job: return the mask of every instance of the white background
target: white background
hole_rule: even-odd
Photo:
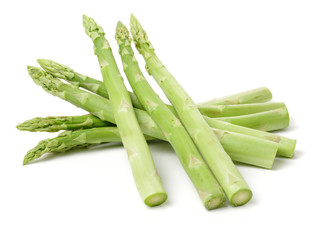
[[[319,127],[320,5],[320,1],[272,1],[106,1],[2,1],[0,5],[1,35],[0,41],[1,81],[1,111],[0,204],[0,239],[33,239],[154,239],[265,239],[319,239],[320,190]],[[205,210],[197,194],[170,146],[163,143],[154,143],[149,146],[169,197],[167,203],[155,208],[149,208],[143,204],[135,188],[125,152],[121,145],[110,146],[106,145],[96,148],[46,156],[33,164],[22,167],[23,155],[41,140],[57,134],[20,132],[14,128],[17,123],[38,116],[82,114],[86,112],[45,92],[31,80],[26,71],[26,65],[36,65],[36,58],[48,58],[65,64],[80,72],[100,79],[99,67],[93,52],[92,42],[85,34],[82,25],[82,13],[92,17],[104,28],[117,60],[120,64],[114,34],[115,27],[118,20],[128,25],[131,12],[135,14],[147,31],[159,57],[192,97],[197,102],[263,86],[268,87],[272,91],[275,101],[285,101],[292,119],[289,129],[280,132],[285,136],[298,139],[295,157],[291,159],[277,159],[271,171],[242,165],[239,169],[253,190],[254,197],[247,205],[236,208],[227,205],[219,209],[210,211]],[[163,96],[152,78],[148,77],[153,87]],[[141,57],[137,56],[140,66],[144,65]]]

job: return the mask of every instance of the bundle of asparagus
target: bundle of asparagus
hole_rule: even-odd
[[[103,82],[77,72],[62,64],[46,59],[39,59],[38,62],[42,68],[28,66],[28,71],[31,78],[47,92],[63,99],[87,111],[88,115],[39,117],[28,120],[18,125],[18,129],[24,131],[62,132],[55,138],[43,140],[26,154],[23,163],[24,165],[50,152],[63,152],[76,148],[83,148],[107,142],[122,142],[128,156],[136,186],[145,204],[149,206],[157,206],[166,201],[167,196],[156,169],[146,141],[161,140],[169,142],[172,146],[185,170],[197,191],[205,207],[209,210],[222,206],[227,198],[232,206],[245,205],[252,197],[251,190],[233,162],[239,162],[268,169],[272,168],[276,156],[292,158],[297,141],[269,132],[289,127],[289,115],[285,104],[280,102],[270,102],[272,95],[268,88],[259,88],[196,104],[158,58],[150,41],[138,20],[132,15],[130,20],[132,39],[126,27],[118,21],[115,35],[118,44],[124,72],[134,92],[128,92],[126,88],[103,29],[91,18],[83,15],[83,25],[87,34],[92,40],[101,70]],[[172,105],[165,104],[151,87],[140,69],[131,45],[133,39],[137,49],[144,59],[148,73],[155,79]]]

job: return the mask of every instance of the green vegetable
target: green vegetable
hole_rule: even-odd
[[[162,185],[161,180],[156,170],[149,148],[137,121],[129,94],[124,84],[108,42],[104,36],[105,34],[101,26],[98,25],[93,19],[83,15],[83,25],[88,36],[92,39],[99,62],[104,82],[109,95],[115,120],[125,149],[127,153],[136,185],[139,192],[146,205],[151,206],[156,206],[161,204],[166,201],[167,195]]]
[[[227,117],[217,118],[220,120],[241,126],[260,130],[265,131],[272,131],[281,129],[286,128],[289,126],[289,115],[286,107],[282,107],[282,108],[275,109],[263,112],[256,113],[245,115],[229,117]],[[209,122],[213,119],[205,117],[206,121]]]
[[[251,90],[242,92],[232,95],[220,98],[217,98],[207,102],[200,103],[198,104],[199,106],[211,104],[224,105],[244,104],[253,103],[261,103],[269,101],[272,99],[272,95],[269,89],[265,87],[255,89]]]
[[[44,90],[53,95],[61,98],[89,112],[98,117],[102,120],[110,122],[115,124],[115,121],[111,107],[111,104],[109,100],[100,96],[86,92],[82,90],[75,86],[63,83],[59,80],[51,75],[38,68],[34,67],[28,67],[29,73],[33,79],[35,83],[41,86]],[[139,109],[135,109],[135,111],[138,121],[143,132],[145,134],[161,140],[166,140],[166,139],[161,130],[152,119],[145,111]],[[233,159],[239,162],[247,163],[247,157],[242,154],[239,154],[237,159]],[[234,152],[239,151],[239,146],[240,145],[231,146]],[[251,147],[248,151],[250,150],[249,156],[251,156],[253,151],[255,152],[254,148]],[[260,166],[260,161],[258,160],[253,163],[257,166]],[[241,151],[246,151],[246,149],[242,149]]]
[[[131,86],[142,105],[162,131],[167,140],[172,146],[180,160],[181,163],[189,177],[193,183],[205,207],[210,210],[221,206],[225,200],[225,196],[220,186],[214,177],[211,171],[202,158],[199,152],[188,133],[183,126],[178,118],[174,115],[160,98],[153,90],[144,77],[135,59],[133,51],[131,47],[131,40],[127,28],[119,21],[116,30],[116,39],[119,46],[119,51],[122,60],[124,71]]]
[[[178,114],[180,119],[187,130],[211,169],[227,196],[231,204],[235,206],[242,205],[248,202],[252,196],[252,192],[244,179],[238,170],[234,165],[231,159],[221,145],[218,138],[211,130],[194,103],[191,98],[171,74],[163,65],[154,52],[154,49],[149,40],[146,33],[137,20],[132,14],[130,23],[133,39],[138,50],[142,55],[146,62],[146,67],[150,75],[152,75],[164,92]]]
[[[43,118],[41,117],[37,117],[26,121],[22,123],[17,125],[17,129],[22,131],[39,132],[56,132],[62,130],[73,130],[91,128],[95,127],[99,127],[114,126],[114,124],[104,121],[103,121],[96,117],[90,114],[85,115],[73,116],[55,116],[57,117],[52,116]]]

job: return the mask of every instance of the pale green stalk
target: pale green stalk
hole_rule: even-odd
[[[104,36],[105,34],[101,26],[98,25],[93,19],[83,15],[83,25],[88,36],[92,39],[97,57],[99,62],[104,83],[109,95],[115,120],[120,133],[123,145],[126,150],[136,184],[139,192],[146,205],[151,206],[159,205],[166,201],[167,195],[162,185],[161,180],[156,170],[151,153],[136,118],[130,97],[117,66],[112,51],[108,42]]]
[[[281,102],[269,102],[267,103],[255,103],[247,104],[225,105],[216,105],[210,104],[198,106],[198,108],[202,115],[213,118],[225,117],[229,117],[245,115],[262,112],[268,111],[281,108],[286,108],[285,104]]]
[[[198,104],[199,106],[211,104],[224,105],[244,104],[255,103],[261,103],[269,101],[272,99],[272,94],[269,89],[265,87],[260,87],[262,88],[253,89],[248,91],[244,91],[236,94],[210,100],[211,101],[203,102]]]
[[[43,118],[44,117],[37,117],[26,121],[17,125],[17,129],[22,131],[39,132],[55,132],[63,130],[74,130],[98,127],[114,126],[114,124],[101,120],[97,117],[91,114],[86,115],[70,116],[51,116]]]
[[[66,84],[49,74],[38,68],[34,67],[28,67],[29,73],[33,79],[35,83],[39,85],[46,91],[51,94],[67,101],[89,112],[104,121],[115,123],[110,101],[107,99],[102,97],[82,90],[75,86],[68,84]],[[158,139],[165,140],[166,139],[161,130],[152,119],[148,113],[144,111],[139,109],[134,109],[139,122],[141,128],[144,134],[151,136]],[[233,159],[239,162],[247,162],[247,157],[242,154],[239,154],[237,159]],[[245,151],[245,149],[240,149],[238,144],[229,147],[232,147],[232,151],[237,152]],[[260,166],[260,161],[256,160],[258,161],[252,163],[253,165]],[[248,150],[248,155],[251,156],[253,152]],[[223,144],[228,144],[228,141]],[[252,146],[253,151],[255,146]],[[230,151],[227,148],[226,151]]]
[[[220,186],[214,177],[211,171],[203,159],[188,133],[183,126],[180,121],[153,90],[144,77],[135,58],[131,45],[131,40],[127,28],[120,22],[118,22],[116,32],[116,39],[119,46],[119,53],[121,57],[124,71],[133,90],[144,108],[162,131],[168,142],[171,144],[190,179],[194,185],[204,205],[208,210],[216,208],[222,205],[225,200],[225,196]]]
[[[180,119],[187,130],[211,169],[220,184],[225,192],[231,204],[235,206],[247,203],[252,198],[252,192],[244,179],[230,158],[221,145],[218,138],[211,130],[189,95],[185,91],[182,87],[160,61],[154,52],[154,49],[149,40],[146,33],[137,20],[132,14],[130,23],[132,35],[137,48],[144,58],[146,62],[146,67],[148,71],[158,83],[173,106],[178,114]]]
[[[252,114],[238,116],[228,117],[217,118],[217,119],[237,125],[245,127],[259,130],[264,131],[271,131],[283,129],[288,127],[289,125],[289,115],[286,107],[282,107],[282,108],[275,109],[263,112],[256,113]],[[214,118],[209,118],[205,116],[204,117],[208,123],[209,122]]]
[[[46,153],[57,152],[64,152],[76,148],[83,148],[87,147],[91,145],[110,142],[121,142],[120,134],[117,127],[101,127],[99,128],[94,128],[83,130],[71,131],[67,131],[63,132],[56,137],[51,139],[46,139],[39,142],[37,146],[27,152],[24,159],[23,164],[24,165],[40,157]]]

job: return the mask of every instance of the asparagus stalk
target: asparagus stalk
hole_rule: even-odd
[[[84,91],[75,86],[63,83],[59,80],[51,75],[38,68],[34,67],[28,67],[29,73],[32,78],[36,84],[40,85],[46,91],[51,94],[67,101],[89,112],[104,121],[115,123],[115,121],[111,107],[111,104],[109,100],[100,96]],[[135,112],[142,130],[145,135],[151,136],[158,139],[165,140],[166,139],[161,130],[152,119],[145,111],[139,109],[135,109]],[[238,152],[248,150],[248,155],[252,155],[255,151],[258,155],[259,154],[255,149],[256,145],[246,148],[240,149],[239,144],[234,145],[229,145],[230,150],[226,149],[228,151],[233,150],[231,151]],[[239,162],[247,162],[248,157],[243,155],[244,154],[239,154],[237,159],[233,159]],[[258,166],[261,166],[258,156],[256,161],[251,164]]]
[[[104,97],[109,98],[108,93],[102,81],[92,78],[82,74],[78,73],[72,69],[62,64],[46,59],[39,59],[37,60],[41,67],[49,73],[58,78],[66,80],[92,92]],[[220,109],[217,105],[228,105],[232,104],[234,105],[265,102],[271,100],[272,96],[270,90],[264,87],[255,89],[224,97],[220,98],[216,98],[206,102],[197,104],[199,109],[202,114],[209,114],[216,117],[215,112],[221,113],[226,112],[229,108],[223,109],[225,108]],[[140,102],[133,92],[129,92],[132,102],[134,107],[141,109],[143,108]],[[259,112],[267,110],[273,109],[276,107],[265,108],[267,107],[261,104],[261,109],[258,104],[254,109],[255,112]],[[250,111],[242,114],[254,113],[253,112],[252,108]],[[169,109],[173,109],[172,106],[168,105]],[[277,103],[271,103],[271,107],[272,106]],[[210,110],[211,107],[213,109],[211,114]],[[236,110],[231,108],[231,112]],[[225,114],[220,116],[226,116]],[[236,114],[232,115],[235,116]]]
[[[161,180],[156,170],[150,150],[137,121],[129,94],[124,84],[113,55],[112,51],[108,42],[104,36],[105,34],[101,26],[98,25],[93,19],[83,15],[83,25],[88,36],[92,39],[100,66],[102,75],[111,103],[114,116],[124,147],[126,150],[138,191],[147,206],[156,206],[161,204],[166,201],[167,195],[162,185]]]
[[[272,131],[281,129],[286,128],[289,126],[289,115],[286,107],[282,107],[282,108],[275,109],[263,112],[256,113],[252,114],[238,116],[228,117],[217,118],[217,119],[237,125],[259,130],[266,131]],[[207,122],[212,120],[212,118],[209,118],[205,117],[205,118]]]
[[[144,58],[146,62],[146,67],[148,71],[158,83],[173,106],[178,114],[181,121],[186,128],[220,184],[224,190],[231,204],[235,206],[247,203],[252,198],[252,192],[244,179],[238,170],[234,165],[231,159],[221,145],[217,136],[213,133],[190,97],[171,74],[164,66],[155,54],[153,47],[150,42],[145,31],[135,17],[132,14],[130,23],[132,35],[137,48]]]
[[[79,116],[63,116],[42,118],[38,117],[24,122],[18,125],[24,127],[18,127],[19,130],[24,131],[28,131],[35,132],[39,131],[46,132],[52,132],[62,130],[73,130],[89,128],[104,127],[110,126],[113,124],[100,119],[90,114],[87,115]],[[296,142],[296,140],[272,133],[262,131],[244,127],[236,125],[216,119],[211,119],[208,122],[209,126],[216,129],[229,131],[230,132],[238,133],[255,137],[271,141],[278,143],[278,147],[277,156],[291,158],[294,153]],[[60,119],[71,119],[78,124],[72,124],[70,125],[60,121]],[[87,126],[88,118],[94,119],[93,123]],[[48,126],[47,122],[47,118],[49,118],[52,125]],[[230,156],[230,154],[226,149],[226,151]],[[242,142],[242,140],[238,142]]]
[[[95,116],[90,114],[85,115],[71,116],[59,116],[57,117],[51,116],[43,118],[41,117],[37,117],[26,121],[17,125],[17,129],[22,131],[39,132],[56,132],[62,130],[74,130],[98,127],[115,126],[112,123],[101,120]]]
[[[98,128],[93,128],[85,130],[69,131],[63,132],[56,137],[51,139],[46,139],[39,142],[37,146],[27,152],[22,165],[25,165],[31,161],[36,159],[40,157],[46,153],[60,152],[64,152],[76,148],[83,148],[87,147],[91,145],[110,142],[121,142],[120,134],[117,127],[102,127]]]
[[[281,102],[270,102],[266,103],[256,103],[246,104],[224,105],[215,105],[211,104],[198,106],[199,111],[204,115],[208,117],[214,118],[221,117],[228,117],[245,115],[262,112],[268,111],[281,108],[286,108],[285,104]]]
[[[113,142],[121,142],[120,134],[116,127],[100,127],[98,128],[82,129],[74,131],[66,131],[62,133],[55,138],[43,140],[34,148],[27,153],[24,160],[24,165],[40,157],[46,153],[55,152],[64,152],[76,148],[84,148],[92,145]],[[232,132],[216,129],[212,129],[218,137],[222,145],[231,157],[238,160],[239,156],[245,156],[246,162],[242,161],[240,162],[265,168],[270,169],[272,166],[278,146],[278,143],[267,140]],[[146,135],[146,140],[155,140],[155,139]],[[254,144],[255,148],[251,148]]]
[[[242,92],[224,97],[214,99],[208,102],[198,103],[199,106],[211,104],[223,105],[238,104],[259,103],[261,103],[269,101],[272,99],[272,94],[269,89],[265,87],[261,87],[261,88],[254,89],[247,91]]]
[[[135,59],[133,51],[131,47],[131,40],[127,28],[120,22],[118,22],[116,30],[116,39],[119,46],[119,51],[122,60],[124,71],[133,90],[144,108],[163,132],[168,142],[170,143],[177,154],[181,163],[196,189],[204,205],[208,210],[216,208],[222,205],[225,200],[225,196],[220,186],[214,177],[208,166],[207,166],[199,152],[188,133],[183,126],[180,121],[153,90],[144,77]]]

